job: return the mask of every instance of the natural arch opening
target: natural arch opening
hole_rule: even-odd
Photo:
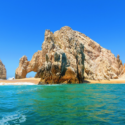
[[[34,78],[36,74],[36,72],[32,71],[28,73],[27,72],[26,78]]]

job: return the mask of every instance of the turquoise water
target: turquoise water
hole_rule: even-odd
[[[116,125],[120,124],[124,125],[125,123],[125,84],[82,84],[76,85],[78,84],[74,85],[59,85],[31,86],[0,86],[0,125],[81,125]]]

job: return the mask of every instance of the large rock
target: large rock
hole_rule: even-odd
[[[52,32],[49,31],[51,30],[46,30],[45,35],[45,40],[43,43],[42,47],[42,51],[38,51],[38,52],[34,54],[31,61],[28,61],[26,56],[24,56],[20,59],[19,66],[16,70],[15,78],[25,78],[27,73],[32,71],[37,72],[37,73],[35,77],[40,77],[42,82],[47,83],[64,83],[62,82],[69,83],[82,83],[84,79],[84,45],[78,41],[76,37],[71,38],[72,35],[74,34],[71,28],[67,27],[71,32],[69,35],[68,32],[66,37],[65,35],[65,39],[63,44],[65,44],[65,49],[61,49],[61,48],[60,44],[55,44],[59,41],[57,39]],[[70,49],[70,53],[69,51]],[[72,50],[72,54],[71,52]]]
[[[48,83],[79,83],[83,82],[84,77],[87,79],[95,80],[110,79],[116,79],[121,76],[124,72],[123,70],[123,66],[119,56],[118,54],[117,59],[111,52],[111,51],[106,49],[102,47],[97,43],[85,35],[77,31],[72,30],[70,27],[66,26],[53,33],[49,30],[46,30],[45,35],[45,39],[42,45],[42,51],[37,51],[39,52],[35,53],[31,61],[28,61],[26,56],[23,56],[20,60],[19,66],[16,71],[16,78],[25,78],[27,73],[31,71],[33,71],[37,72],[36,76],[34,77],[39,77],[41,78],[41,82]]]
[[[0,61],[0,79],[6,79],[6,69],[1,60]]]
[[[46,30],[45,35],[45,41],[43,42],[42,49],[42,61],[43,65],[36,75],[36,77],[41,77],[41,81],[47,83],[64,83],[62,82],[71,83],[82,83],[84,79],[84,45],[77,40],[77,38],[73,37],[74,35],[74,33],[71,28],[67,27],[64,27],[69,29],[65,31],[65,35],[64,35],[62,43],[61,44],[57,37],[49,30]],[[62,49],[62,44],[65,47],[63,48]],[[70,29],[70,33],[69,31]]]

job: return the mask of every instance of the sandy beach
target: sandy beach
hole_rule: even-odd
[[[116,84],[125,83],[125,79],[111,79],[109,80],[102,80],[98,81],[94,80],[87,80],[86,79],[87,83],[94,84],[98,83],[101,84]]]
[[[29,83],[34,83],[32,84],[37,85],[39,83],[40,79],[41,78],[23,78],[25,79],[21,79],[7,80],[0,80],[0,83],[3,83],[3,85],[7,83],[14,83],[14,86],[17,82],[17,84],[20,83],[26,83],[24,84]]]
[[[18,85],[18,83],[23,83],[21,84],[22,86],[24,82],[25,84],[28,83],[26,84],[31,83],[35,84],[33,85],[38,85],[38,84],[40,80],[40,78],[23,78],[25,79],[21,79],[9,80],[0,80],[0,83],[3,83],[3,85],[6,84],[7,86],[7,83],[14,83],[14,85]],[[84,83],[93,84],[116,84],[125,83],[125,79],[113,79],[109,80],[102,80],[98,81],[94,80],[85,80]]]

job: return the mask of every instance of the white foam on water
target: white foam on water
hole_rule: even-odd
[[[30,92],[36,91],[40,89],[44,89],[40,87],[41,88],[36,88],[30,89],[32,88],[21,90],[17,93],[20,94],[27,92],[25,93]]]
[[[44,84],[46,85],[41,85],[44,86],[60,86],[64,84]]]
[[[0,121],[0,125],[5,125],[18,124],[19,125],[19,123],[22,123],[26,121],[26,116],[19,113],[16,114],[3,117]]]
[[[0,85],[37,85],[35,83],[27,82],[19,82],[7,83],[1,82]]]

